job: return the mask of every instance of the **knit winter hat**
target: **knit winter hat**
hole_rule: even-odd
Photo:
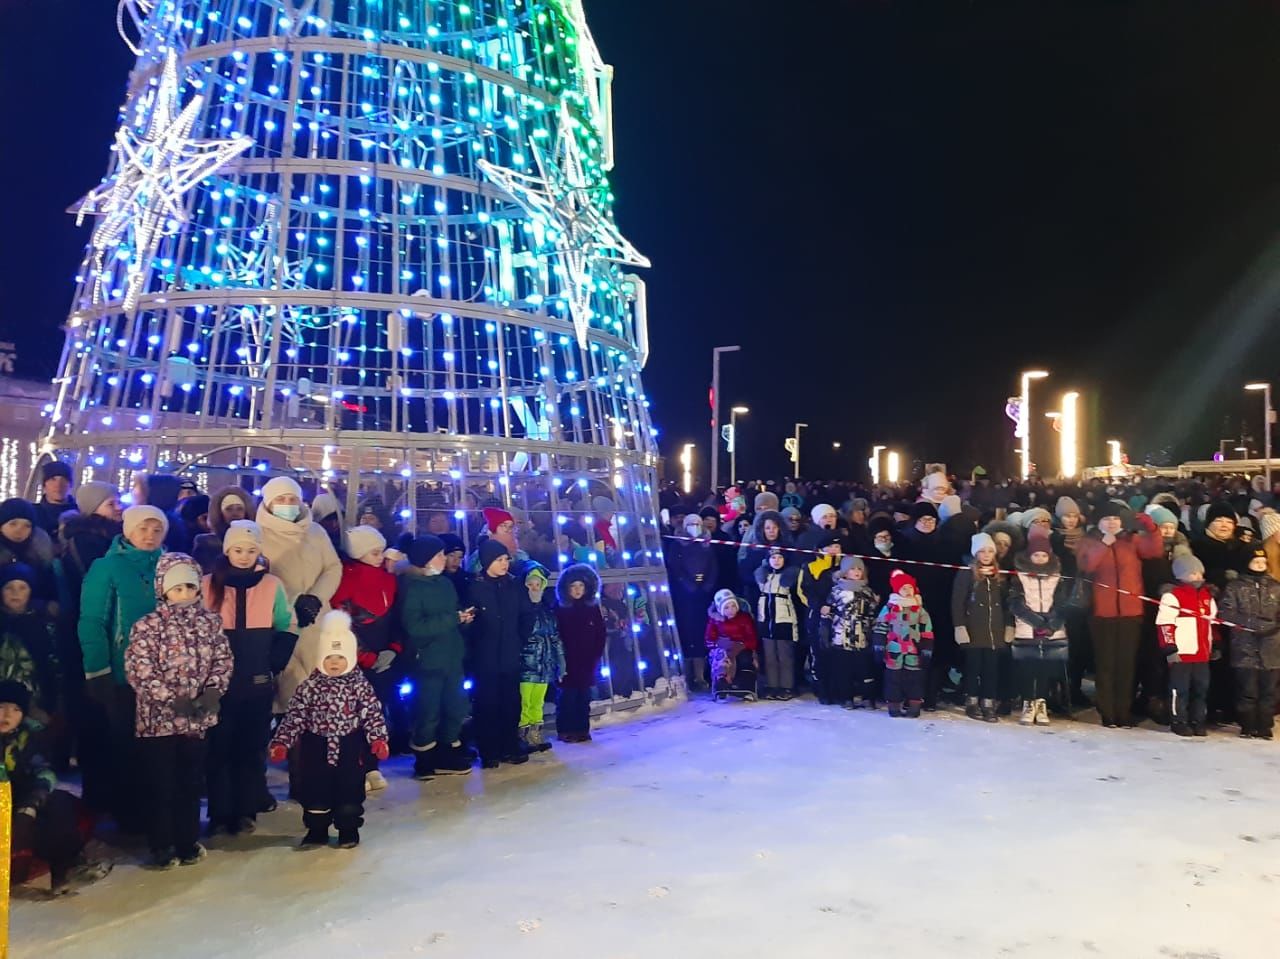
[[[833,530],[823,530],[820,535],[816,537],[815,544],[816,549],[821,550],[829,546],[841,543],[841,538],[837,532]]]
[[[945,522],[952,517],[960,514],[962,510],[963,506],[962,502],[959,496],[952,494],[943,498],[938,507],[938,516],[941,522]]]
[[[456,552],[461,552],[465,553],[465,545],[460,537],[451,533],[445,533],[438,536],[443,545],[443,551],[447,555]]]
[[[1039,521],[1052,522],[1052,516],[1047,510],[1039,507],[1034,507],[1022,513],[1020,523],[1024,529],[1030,529],[1033,523]]]
[[[1052,555],[1052,549],[1049,531],[1039,526],[1031,526],[1028,531],[1026,552],[1028,556],[1036,552],[1045,552]]]
[[[342,513],[341,504],[336,496],[328,492],[324,492],[317,495],[311,505],[312,519],[318,522],[330,516],[337,515],[341,521]]]
[[[985,548],[996,549],[996,545],[994,540],[987,532],[979,532],[971,537],[971,548],[970,552],[975,558],[980,551]]]
[[[597,496],[592,498],[591,504],[594,512],[600,514],[609,514],[611,515],[617,511],[617,505],[611,498],[604,496]]]
[[[701,519],[695,514],[690,514],[685,517],[683,528],[686,535],[692,531],[695,536],[701,532],[702,526]]]
[[[1158,527],[1167,523],[1177,524],[1177,517],[1169,510],[1162,506],[1148,506],[1145,511],[1151,518]]]
[[[1171,566],[1173,574],[1180,582],[1186,582],[1188,578],[1198,573],[1203,576],[1205,569],[1203,564],[1187,547],[1179,547],[1174,550]]]
[[[177,586],[189,585],[199,589],[201,585],[201,571],[192,559],[181,554],[171,554],[182,558],[178,561],[172,561],[162,575],[162,593],[167,596],[168,592]]]
[[[20,498],[12,498],[0,502],[0,526],[13,520],[25,519],[34,526],[36,521],[36,513],[32,504]]]
[[[167,535],[169,528],[169,521],[167,515],[157,507],[147,505],[131,506],[123,512],[123,533],[127,539],[145,520],[156,520],[162,525],[162,535]]]
[[[59,477],[64,478],[70,482],[73,478],[71,469],[69,465],[60,461],[54,460],[43,465],[41,472],[41,483],[47,482],[48,480]]]
[[[549,576],[547,570],[539,564],[531,560],[523,566],[521,573],[521,582],[526,584],[532,579],[540,579],[544,586],[549,580]]]
[[[822,525],[823,518],[829,515],[836,516],[837,512],[833,506],[823,503],[817,505],[812,508],[810,513],[812,521],[815,525]]]
[[[24,715],[29,712],[31,695],[30,690],[18,680],[11,680],[0,681],[0,703],[8,703],[17,707]]]
[[[409,562],[416,567],[424,567],[439,553],[447,553],[446,545],[442,538],[431,535],[423,535],[414,538],[405,552]]]
[[[269,507],[274,500],[282,496],[291,495],[298,497],[300,502],[302,501],[302,490],[298,483],[290,477],[284,476],[279,476],[270,480],[261,488],[261,503]]]
[[[185,522],[193,523],[202,515],[206,515],[210,508],[210,498],[202,493],[188,498],[182,502],[179,511],[180,515]]]
[[[1239,522],[1235,509],[1228,503],[1221,501],[1217,501],[1209,504],[1204,516],[1203,522],[1206,527],[1219,518],[1226,518]]]
[[[713,507],[708,506],[701,509],[698,514],[701,519],[711,518],[719,522],[721,518],[719,511]]]
[[[0,567],[0,589],[12,581],[24,581],[30,588],[35,589],[37,578],[35,570],[27,564],[19,562],[13,562]]]
[[[869,502],[864,498],[858,498],[851,499],[850,506],[850,513],[857,512],[869,513],[870,509]]]
[[[784,507],[780,512],[780,514],[784,519],[789,520],[793,518],[802,518],[803,515],[799,509],[793,506]]]
[[[918,595],[919,591],[918,586],[914,577],[899,569],[895,569],[890,574],[890,586],[893,592],[899,594],[905,586],[910,585]]]
[[[716,609],[723,617],[725,614],[725,607],[730,601],[741,608],[734,591],[727,589],[721,589],[714,594],[713,601]]]
[[[913,522],[918,522],[921,518],[930,517],[934,518],[935,520],[939,518],[939,513],[937,507],[931,502],[924,500],[914,504],[911,508],[910,515]]]
[[[770,491],[762,491],[754,496],[754,513],[759,513],[766,510],[770,510],[777,511],[779,507],[779,499],[777,495]]]
[[[514,524],[514,518],[512,514],[506,510],[496,507],[484,507],[482,511],[488,530],[492,533],[496,532],[499,526],[504,522],[510,521]]]
[[[237,520],[230,523],[223,537],[222,547],[224,555],[229,554],[232,548],[239,546],[253,546],[261,550],[262,544],[262,536],[261,529],[257,523],[250,520]]]
[[[359,560],[377,548],[385,548],[386,544],[385,538],[381,532],[372,526],[356,526],[344,533],[344,545],[347,555],[353,559]]]
[[[1280,532],[1280,513],[1273,511],[1264,511],[1259,518],[1260,526],[1261,536],[1264,541],[1270,539]]]
[[[855,556],[845,556],[841,559],[840,568],[840,573],[843,574],[847,572],[851,569],[861,569],[864,581],[867,577],[867,570],[865,562],[859,557]]]
[[[1268,559],[1265,549],[1262,544],[1258,544],[1253,549],[1249,562],[1260,559],[1264,561]]]
[[[1063,496],[1059,498],[1055,507],[1055,515],[1060,520],[1069,515],[1081,515],[1081,511],[1075,500],[1067,496]]]
[[[357,640],[351,629],[351,616],[343,610],[331,610],[321,618],[321,633],[318,645],[319,652],[316,661],[321,664],[328,656],[337,655],[344,657],[346,661],[346,667],[341,675],[345,675],[355,668],[356,660]]]
[[[1125,511],[1125,507],[1121,504],[1116,503],[1114,500],[1109,500],[1099,505],[1095,515],[1095,522],[1110,517],[1116,517],[1123,518]]]
[[[101,505],[111,499],[119,496],[118,490],[106,482],[91,481],[81,484],[76,491],[76,499],[79,510],[83,515],[93,515]]]
[[[478,548],[479,565],[482,572],[487,572],[491,565],[502,556],[511,556],[505,545],[493,539],[486,539]]]

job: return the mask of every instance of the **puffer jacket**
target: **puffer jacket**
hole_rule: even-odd
[[[556,582],[557,607],[555,611],[558,629],[565,655],[565,673],[562,686],[580,689],[590,687],[596,682],[598,665],[604,653],[606,642],[606,629],[598,601],[599,591],[599,577],[592,568],[582,563],[566,567]],[[582,581],[587,588],[582,599],[572,600],[567,593],[571,583]]]
[[[741,643],[745,651],[754,651],[758,648],[757,634],[752,617],[740,608],[738,613],[730,619],[725,619],[713,604],[708,613],[708,622],[704,639],[708,649],[717,648],[721,642]]]
[[[199,602],[182,607],[165,604],[163,600],[163,577],[168,570],[180,564],[196,565],[186,554],[169,553],[162,557],[155,568],[154,587],[158,608],[134,623],[124,655],[125,676],[137,696],[136,731],[139,738],[155,738],[174,735],[201,736],[219,720],[216,711],[190,716],[179,715],[174,707],[178,700],[195,698],[207,690],[214,690],[221,696],[229,687],[234,667],[232,649],[223,631],[222,618]]]
[[[1050,562],[1042,566],[1033,565],[1023,552],[1015,560],[1016,572],[1011,581],[1009,589],[1008,606],[1015,620],[1014,643],[1065,640],[1067,636],[1065,624],[1072,593],[1072,581],[1061,575],[1061,566],[1057,557],[1051,554]],[[1036,631],[1043,631],[1045,635],[1036,636]]]
[[[26,717],[9,733],[0,735],[0,749],[8,779],[12,785],[12,805],[14,810],[25,808],[39,810],[47,798],[57,788],[57,777],[52,767],[43,754],[45,727],[33,718]]]
[[[47,602],[56,600],[58,593],[54,572],[55,548],[50,535],[38,526],[33,526],[31,534],[23,543],[13,543],[0,534],[0,566],[16,563],[25,563],[37,574],[32,594],[35,599]]]
[[[679,541],[672,553],[669,569],[672,590],[685,595],[704,596],[708,601],[716,590],[718,575],[716,549],[709,542]]]
[[[238,698],[256,695],[270,696],[273,690],[272,676],[286,668],[296,642],[292,614],[283,585],[276,577],[259,568],[250,570],[233,570],[228,573],[219,614],[233,654],[234,668],[227,695]],[[206,607],[213,609],[211,576],[204,576],[203,596]]]
[[[919,671],[926,669],[931,659],[934,645],[934,636],[932,618],[918,596],[905,599],[897,593],[892,593],[877,618],[876,630],[884,635],[875,639],[877,651],[883,647],[885,669]]]
[[[556,611],[548,590],[540,603],[533,605],[531,631],[522,648],[521,682],[555,685],[565,674],[566,667],[564,647],[559,632]]]
[[[494,578],[482,572],[472,579],[469,596],[475,611],[475,618],[469,629],[469,664],[478,673],[515,673],[521,671],[523,640],[532,630],[532,604],[524,587],[510,574]]]
[[[301,595],[313,595],[327,606],[338,589],[342,576],[342,565],[332,543],[323,528],[313,522],[308,507],[303,506],[297,521],[289,522],[273,515],[263,503],[258,509],[256,521],[262,529],[263,555],[267,558],[272,573],[282,581],[291,604]]]
[[[751,581],[755,570],[769,553],[765,546],[791,547],[795,545],[785,520],[777,510],[763,510],[755,516],[752,527],[746,531],[737,552],[739,574],[744,583]],[[771,521],[777,526],[779,534],[776,540],[766,540],[763,524],[767,521]],[[783,553],[789,563],[793,563],[796,554]]]
[[[157,565],[163,550],[144,551],[136,549],[122,536],[117,536],[107,553],[90,567],[82,587],[78,631],[86,680],[110,674],[118,685],[125,685],[124,655],[133,625],[156,608],[154,582]]]
[[[0,679],[16,679],[31,691],[34,704],[51,716],[56,710],[61,688],[61,672],[56,646],[55,624],[44,612],[37,609],[30,609],[21,615],[0,610],[0,635],[4,636],[0,648]]]
[[[1161,650],[1165,655],[1177,653],[1183,663],[1206,663],[1210,660],[1213,643],[1217,641],[1216,626],[1211,624],[1219,615],[1211,586],[1180,583],[1162,595],[1155,621],[1158,628]]]
[[[952,615],[958,643],[980,649],[1003,649],[1012,639],[1013,618],[1008,609],[1009,584],[1007,575],[1000,573],[993,575],[976,575],[971,567],[957,573],[952,592]]]
[[[1237,627],[1232,629],[1230,649],[1230,663],[1233,668],[1264,669],[1280,669],[1280,585],[1267,574],[1247,573],[1228,583],[1219,606],[1221,618]]]
[[[401,630],[405,636],[415,667],[420,670],[435,671],[455,669],[461,666],[465,653],[465,645],[459,625],[459,598],[452,581],[443,574],[432,574],[406,563],[402,568],[397,589],[400,599],[398,609]]]
[[[837,579],[829,596],[831,611],[830,641],[833,647],[846,650],[866,650],[872,645],[872,633],[880,603],[879,598],[867,584],[856,585],[848,579]]]
[[[777,631],[787,639],[798,639],[797,630],[800,618],[793,595],[799,576],[799,568],[785,566],[780,570],[771,569],[767,560],[755,569],[754,577],[758,591],[756,619],[760,626],[760,634],[766,638],[774,638],[775,628],[780,625],[790,626],[789,629]]]
[[[397,577],[380,565],[374,566],[356,559],[342,560],[342,576],[337,590],[329,602],[333,608],[346,610],[352,618],[352,628],[358,640],[358,665],[363,669],[373,669],[379,652],[389,649],[398,655],[403,651],[403,645],[397,637],[396,620],[392,613],[397,593]]]
[[[1080,542],[1077,551],[1080,572],[1093,580],[1093,616],[1103,619],[1142,618],[1144,604],[1140,597],[1143,589],[1142,560],[1159,558],[1163,553],[1163,540],[1156,525],[1149,515],[1140,512],[1134,519],[1143,529],[1135,534],[1122,532],[1111,546],[1106,546],[1097,530],[1088,533]]]

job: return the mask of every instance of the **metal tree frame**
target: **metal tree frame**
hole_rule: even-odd
[[[649,353],[644,283],[623,267],[649,265],[614,225],[607,172],[612,166],[611,69],[602,61],[577,0],[120,0],[119,27],[139,59],[130,79],[108,174],[73,211],[98,218],[77,281],[44,452],[77,463],[81,478],[103,477],[127,488],[135,470],[181,469],[211,483],[284,472],[317,477],[354,507],[377,499],[409,530],[447,523],[471,542],[485,501],[512,506],[553,571],[578,558],[593,562],[626,613],[605,673],[618,686],[676,688],[679,655],[663,566],[655,489],[658,456],[640,373]],[[601,494],[616,503],[619,548],[604,557],[564,533],[584,521]]]

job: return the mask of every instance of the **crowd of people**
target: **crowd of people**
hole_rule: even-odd
[[[207,855],[201,836],[252,832],[258,815],[277,807],[266,780],[268,762],[287,762],[290,796],[301,806],[305,847],[330,845],[332,828],[342,849],[358,845],[366,793],[387,786],[379,765],[396,751],[413,754],[413,777],[422,780],[515,764],[551,747],[543,732],[545,703],[557,699],[556,728],[564,743],[590,741],[590,704],[607,638],[599,575],[589,564],[569,563],[554,576],[519,546],[513,514],[490,506],[469,555],[456,534],[400,534],[391,545],[378,525],[343,526],[337,497],[322,491],[308,503],[297,481],[282,475],[253,490],[235,484],[208,496],[174,475],[138,474],[125,509],[119,490],[98,481],[72,488],[71,469],[56,460],[42,467],[39,499],[0,501],[0,745],[13,791],[13,882],[48,872],[53,894],[105,876],[109,865],[86,858],[85,848],[97,825],[114,822],[116,837],[145,836],[153,869],[195,865]],[[79,795],[58,784],[80,778]]]
[[[669,486],[662,491],[669,575],[690,687],[789,699],[807,687],[822,703],[854,709],[885,703],[891,716],[915,717],[951,701],[976,721],[995,722],[1016,712],[1023,725],[1049,725],[1051,717],[1093,707],[1105,727],[1129,727],[1146,718],[1180,736],[1205,736],[1210,725],[1238,724],[1240,736],[1271,739],[1280,665],[1280,513],[1263,477],[1177,482],[995,483],[981,470],[963,481],[932,465],[919,483],[869,489],[857,484],[793,481],[758,483],[686,498]]]

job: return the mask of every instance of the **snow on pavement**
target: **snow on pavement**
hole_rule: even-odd
[[[817,706],[814,702],[713,704],[699,699],[600,730],[593,744],[557,747],[523,766],[418,784],[403,757],[385,765],[390,787],[370,800],[360,849],[296,851],[302,830],[297,805],[284,803],[249,837],[215,840],[205,863],[160,874],[124,862],[104,881],[62,902],[14,901],[11,940],[14,957],[256,957],[604,957],[620,959],[653,955],[825,957],[863,954],[1158,959],[1254,959],[1271,953],[1280,934],[1280,747],[1223,733],[1189,741],[1152,729],[1108,731],[1084,722],[1056,722],[1046,730],[974,722],[953,711],[915,721]]]

